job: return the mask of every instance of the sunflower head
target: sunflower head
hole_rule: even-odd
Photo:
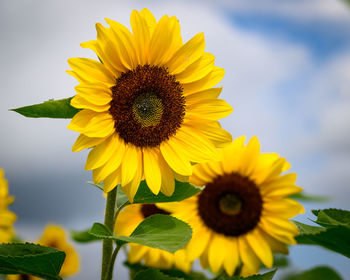
[[[60,274],[61,277],[67,277],[76,274],[79,270],[79,256],[77,252],[73,246],[68,243],[65,230],[61,226],[50,224],[45,227],[45,228],[40,239],[36,242],[43,246],[53,247],[66,253],[66,257],[61,269]]]
[[[276,154],[260,153],[260,144],[255,136],[244,146],[245,137],[241,137],[222,149],[221,160],[195,165],[193,174],[190,178],[190,182],[198,186],[206,186],[201,193],[182,202],[158,205],[163,209],[170,212],[178,218],[187,222],[193,228],[193,237],[185,249],[189,260],[193,260],[199,257],[203,267],[210,267],[214,274],[223,268],[230,277],[238,270],[244,277],[258,272],[261,262],[269,269],[273,264],[273,253],[288,253],[287,245],[296,243],[294,238],[298,233],[298,229],[289,219],[304,211],[302,205],[287,196],[300,192],[301,188],[295,185],[296,173],[283,174],[290,168],[290,164]]]
[[[144,246],[137,244],[130,244],[130,249],[128,255],[128,261],[131,263],[143,262],[147,266],[163,269],[170,269],[174,267],[188,273],[191,268],[191,262],[188,261],[184,250],[177,250],[174,254],[160,249]],[[155,214],[160,214],[167,215],[170,213],[152,204],[133,204],[126,207],[118,216],[115,226],[115,231],[119,235],[129,236],[140,223],[146,218]]]
[[[68,128],[81,133],[73,147],[73,151],[79,151],[86,148],[92,148],[88,156],[85,168],[92,171],[95,183],[104,182],[104,189],[107,193],[120,183],[131,202],[141,181],[145,178],[149,187],[156,195],[160,191],[169,196],[174,192],[175,180],[187,180],[192,173],[192,164],[218,158],[217,148],[232,140],[231,135],[221,128],[217,120],[231,114],[232,108],[223,100],[217,99],[222,88],[212,88],[224,77],[224,70],[214,65],[215,58],[212,54],[204,52],[205,46],[204,37],[201,32],[184,44],[181,35],[179,21],[174,17],[164,16],[158,21],[146,8],[139,12],[134,10],[131,15],[131,31],[121,24],[106,18],[109,28],[96,23],[97,39],[82,44],[82,46],[94,50],[100,61],[84,58],[71,58],[68,62],[72,69],[69,73],[78,80],[79,84],[76,88],[77,95],[71,100],[71,105],[82,110],[75,115]]]

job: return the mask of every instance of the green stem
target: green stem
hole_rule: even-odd
[[[117,246],[114,251],[111,258],[109,263],[108,270],[105,280],[111,280],[113,275],[114,264],[118,253],[120,249],[123,246],[118,244],[117,245]]]
[[[114,230],[114,218],[115,206],[116,200],[117,188],[115,188],[107,194],[106,208],[105,213],[105,217],[104,224],[113,234]],[[106,278],[106,274],[108,273],[108,269],[110,261],[112,256],[113,246],[113,240],[108,239],[104,239],[103,241],[102,260],[102,265],[101,280],[107,279]]]

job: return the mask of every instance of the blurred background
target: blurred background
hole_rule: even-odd
[[[344,0],[295,0],[275,1],[259,0],[175,1],[153,0],[126,1],[60,0],[1,0],[0,5],[1,64],[0,69],[0,167],[5,169],[11,193],[17,198],[11,208],[18,216],[15,226],[19,234],[26,240],[36,240],[47,222],[62,224],[68,229],[82,230],[89,227],[93,222],[102,221],[104,213],[104,199],[99,190],[85,183],[91,179],[91,173],[84,170],[87,152],[72,153],[71,148],[78,134],[65,128],[70,120],[27,119],[7,109],[38,103],[52,98],[59,99],[74,95],[74,86],[78,83],[64,71],[68,69],[67,59],[71,57],[95,57],[92,51],[80,48],[79,43],[97,38],[94,23],[104,21],[105,16],[129,26],[129,17],[132,9],[149,8],[159,19],[163,14],[174,15],[180,20],[184,42],[197,33],[204,32],[206,40],[206,50],[216,55],[216,65],[226,68],[222,97],[234,107],[234,112],[221,123],[235,137],[245,134],[249,137],[257,135],[260,139],[263,152],[276,152],[286,157],[292,165],[292,171],[298,173],[298,184],[304,188],[306,193],[329,196],[330,200],[324,203],[305,204],[306,210],[333,207],[349,209],[350,181],[350,8]],[[333,267],[346,279],[350,279],[350,268],[347,258],[316,247],[298,246],[290,249],[293,269],[298,270],[307,269],[320,264],[327,264]],[[81,256],[81,273],[71,279],[98,279],[100,263],[100,244],[78,246]],[[121,266],[121,257],[116,268],[122,279],[127,279],[127,270]],[[297,219],[305,222],[313,215],[305,214]]]

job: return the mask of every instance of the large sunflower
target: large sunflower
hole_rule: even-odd
[[[14,199],[13,197],[9,195],[8,188],[8,183],[4,176],[4,171],[0,167],[0,243],[6,243],[11,242],[15,234],[14,230],[13,225],[17,218],[15,214],[9,210],[8,211],[8,206],[12,203]]]
[[[172,213],[178,218],[188,223],[193,228],[193,236],[186,249],[188,259],[193,260],[199,257],[203,267],[210,267],[214,274],[223,268],[230,277],[235,272],[245,276],[259,272],[260,261],[269,269],[273,264],[273,252],[288,253],[287,244],[296,244],[294,236],[298,234],[298,229],[289,219],[304,211],[303,206],[297,202],[288,198],[289,195],[301,192],[301,188],[295,185],[296,174],[292,173],[280,175],[290,167],[284,158],[280,158],[277,154],[260,153],[260,145],[256,137],[252,138],[246,146],[244,146],[245,137],[240,137],[222,150],[222,160],[218,162],[213,161],[195,166],[190,182],[198,186],[206,186],[202,192],[195,196],[178,203],[164,204],[158,204],[161,208]]]
[[[184,181],[192,174],[192,163],[204,162],[217,156],[216,147],[231,141],[231,135],[221,128],[217,120],[231,114],[232,108],[223,100],[217,99],[222,89],[212,87],[220,82],[224,75],[224,69],[214,66],[215,57],[211,54],[204,52],[205,46],[204,36],[201,32],[184,44],[180,33],[180,26],[176,17],[163,16],[158,22],[148,9],[144,9],[140,12],[134,10],[131,15],[132,34],[124,25],[106,18],[109,28],[96,23],[97,40],[81,43],[82,47],[89,48],[96,52],[100,62],[86,58],[70,58],[68,62],[73,71],[67,71],[81,83],[76,88],[77,95],[71,100],[71,105],[82,110],[74,116],[68,128],[81,133],[73,147],[73,151],[79,151],[86,148],[93,148],[88,156],[85,168],[92,171],[95,184],[104,181],[104,189],[107,193],[120,183],[131,201],[135,194],[141,180],[145,178],[150,189],[156,194],[160,191],[169,196],[174,192],[174,178]]]
[[[128,261],[131,263],[137,263],[143,261],[146,266],[154,267],[164,269],[169,269],[174,267],[188,273],[191,268],[191,262],[187,261],[184,250],[177,250],[174,254],[160,249],[144,246],[137,244],[130,244],[130,249],[128,255]],[[118,236],[124,235],[125,236],[129,236],[140,223],[146,218],[155,214],[170,214],[153,204],[133,204],[126,207],[118,216],[115,227]]]

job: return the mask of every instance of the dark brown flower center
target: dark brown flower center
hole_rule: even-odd
[[[170,213],[157,207],[156,205],[152,204],[143,204],[141,207],[141,212],[144,217],[145,218],[146,218],[152,215],[157,214],[169,215]]]
[[[185,98],[182,93],[183,90],[180,84],[173,75],[170,75],[165,67],[143,65],[122,74],[116,81],[116,85],[111,88],[113,97],[109,111],[114,118],[116,130],[126,143],[131,143],[139,147],[155,147],[176,133],[177,129],[181,126],[185,113]]]
[[[216,178],[213,182],[209,183],[201,193],[198,198],[198,209],[200,217],[207,226],[216,232],[228,236],[240,236],[250,231],[256,227],[261,217],[263,203],[261,195],[255,183],[248,178],[235,173],[225,174]]]

